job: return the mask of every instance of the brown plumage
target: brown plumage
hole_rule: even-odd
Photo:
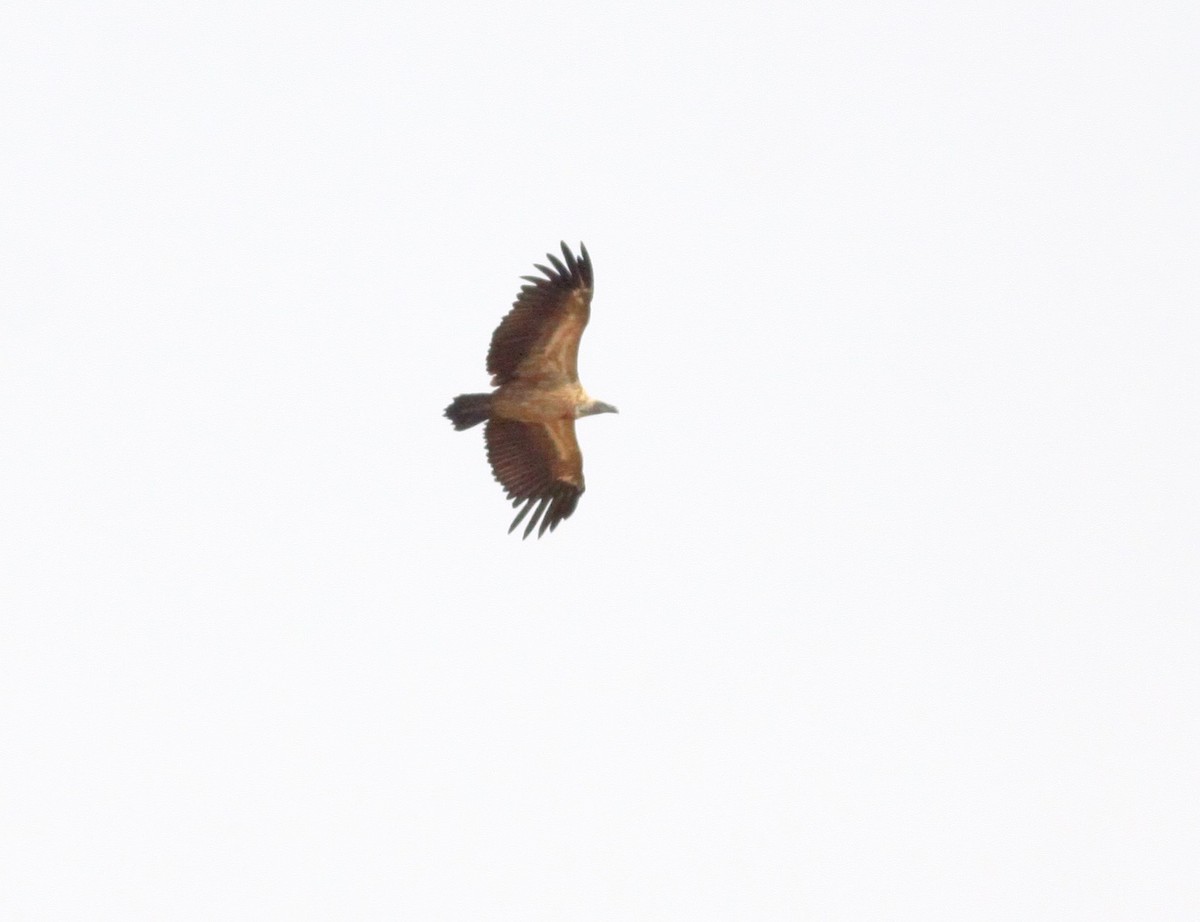
[[[537,528],[539,537],[572,514],[584,489],[582,457],[575,435],[574,419],[617,409],[588,396],[578,381],[577,360],[580,339],[588,322],[593,288],[592,264],[583,244],[578,257],[562,242],[563,259],[547,254],[552,267],[536,265],[545,277],[527,276],[514,304],[493,334],[486,364],[495,392],[457,396],[444,413],[459,431],[486,421],[485,434],[488,458],[495,475],[515,507],[522,507],[508,531],[512,532],[532,510],[524,538]]]

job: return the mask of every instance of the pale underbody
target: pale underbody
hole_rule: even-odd
[[[550,387],[534,386],[521,382],[513,382],[496,389],[492,399],[492,415],[527,423],[543,423],[567,419],[574,419],[590,414],[596,404],[576,381]]]

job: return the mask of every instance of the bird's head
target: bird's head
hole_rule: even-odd
[[[578,409],[578,417],[588,416],[603,413],[619,413],[618,409],[612,405],[596,400],[589,400]]]

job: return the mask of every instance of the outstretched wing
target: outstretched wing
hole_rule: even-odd
[[[519,379],[542,383],[577,380],[577,358],[580,339],[589,319],[593,285],[592,265],[586,249],[581,243],[579,257],[574,256],[564,241],[561,245],[563,260],[547,253],[552,268],[541,265],[535,266],[547,277],[523,276],[528,283],[522,287],[512,307],[493,334],[487,360],[487,371],[493,376],[492,385],[497,386]]]
[[[576,439],[573,419],[556,420],[548,423],[526,423],[504,418],[493,418],[487,422],[485,435],[488,457],[495,476],[505,489],[514,506],[523,506],[509,528],[510,534],[533,509],[533,514],[523,532],[527,538],[540,521],[539,537],[549,528],[552,532],[561,521],[572,514],[584,489],[581,453]]]

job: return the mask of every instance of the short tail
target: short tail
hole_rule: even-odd
[[[492,395],[484,393],[466,394],[457,396],[443,413],[452,423],[456,430],[463,430],[474,426],[486,420],[490,416]]]

